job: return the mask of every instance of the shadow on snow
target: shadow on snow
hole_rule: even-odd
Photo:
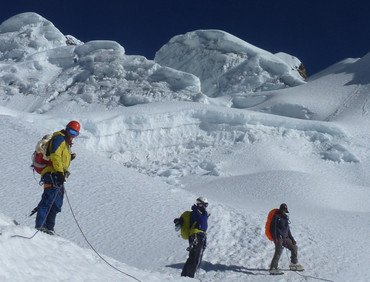
[[[210,262],[204,260],[201,264],[200,268],[207,272],[214,271],[229,271],[238,272],[250,275],[269,275],[268,272],[268,269],[260,268],[247,268],[242,266],[234,265],[227,265],[218,263],[214,264]],[[166,267],[169,267],[177,269],[182,269],[184,264],[185,263],[178,263],[174,264],[166,265]],[[267,273],[257,273],[259,272],[267,272]],[[254,272],[259,271],[256,273]]]

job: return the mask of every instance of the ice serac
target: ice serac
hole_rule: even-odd
[[[289,56],[278,56],[250,44],[226,32],[218,30],[199,30],[180,35],[174,37],[157,52],[154,60],[159,64],[194,74],[200,78],[202,92],[211,97],[215,97],[227,95],[244,95],[262,91],[278,89],[292,86],[296,86],[304,83],[304,79],[295,68],[292,68],[291,61],[300,61],[291,55],[287,62],[283,59]]]
[[[201,102],[206,100],[206,96],[201,93],[199,79],[194,75],[160,65],[142,56],[130,56],[125,54],[124,47],[115,41],[97,40],[84,43],[69,35],[65,36],[47,20],[35,13],[22,13],[7,20],[0,25],[0,103],[14,109],[30,112],[44,113],[53,110],[72,112],[88,111],[94,108],[109,108],[121,106],[128,106],[159,101],[194,101]],[[17,102],[21,99],[28,99],[29,103],[23,105]],[[67,105],[65,101],[73,101],[73,106]]]
[[[0,60],[9,60],[18,61],[22,60],[29,55],[38,52],[66,45],[66,38],[52,23],[36,13],[30,12],[29,12],[16,15],[3,22],[0,26]]]

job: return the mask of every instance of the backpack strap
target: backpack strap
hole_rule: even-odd
[[[57,150],[60,145],[64,140],[65,142],[65,136],[61,135],[63,134],[54,134],[52,138],[50,140],[48,144],[46,152],[46,156],[48,156],[48,157]]]

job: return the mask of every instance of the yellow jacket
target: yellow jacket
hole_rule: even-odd
[[[52,165],[47,166],[43,169],[41,174],[42,176],[47,173],[51,173],[60,172],[64,173],[69,170],[71,159],[71,151],[70,147],[71,145],[67,142],[66,137],[64,130],[53,132],[53,136],[48,146],[48,151],[50,154],[50,158]]]

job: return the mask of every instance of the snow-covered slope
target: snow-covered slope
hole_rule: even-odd
[[[299,74],[296,66],[292,66],[292,63],[295,59],[295,63],[300,62],[297,58],[281,55],[274,55],[269,52],[254,46],[228,33],[218,30],[198,30],[193,32],[189,32],[183,35],[179,35],[174,37],[157,52],[155,56],[155,61],[163,65],[193,74],[200,78],[202,85],[202,90],[207,96],[214,97],[229,95],[244,95],[256,92],[277,89],[303,84],[303,78]],[[289,57],[288,62],[284,62],[284,59]]]
[[[0,153],[0,212],[20,222],[22,227],[13,226],[5,217],[0,217],[2,222],[0,241],[5,252],[0,252],[1,262],[6,265],[0,272],[5,281],[17,281],[11,278],[15,267],[24,267],[25,271],[17,273],[18,281],[82,281],[87,277],[94,281],[131,281],[105,266],[89,252],[65,240],[70,240],[82,247],[87,247],[66,202],[57,220],[56,231],[61,237],[48,237],[42,233],[26,243],[10,236],[14,234],[32,234],[35,219],[26,216],[39,202],[42,190],[29,168],[31,155],[37,140],[45,134],[63,128],[70,119],[78,119],[83,128],[72,149],[78,154],[71,167],[71,175],[66,184],[67,194],[77,219],[93,246],[117,266],[144,281],[180,281],[180,272],[187,255],[187,242],[179,238],[173,228],[172,220],[189,208],[200,194],[210,199],[208,241],[202,265],[197,277],[204,281],[304,281],[311,278],[329,281],[370,281],[368,266],[370,247],[366,244],[370,230],[368,219],[370,212],[370,162],[368,101],[369,87],[369,57],[345,60],[309,79],[307,83],[294,87],[245,95],[206,97],[200,92],[201,82],[196,76],[165,67],[139,56],[125,56],[123,47],[114,42],[96,41],[78,45],[62,46],[30,54],[18,61],[1,60]],[[291,227],[299,248],[299,260],[307,270],[300,275],[287,271],[283,277],[269,277],[267,271],[275,247],[264,237],[264,223],[269,210],[286,201],[290,211]],[[37,260],[38,264],[24,265],[35,249],[48,262]],[[291,56],[288,63],[274,57],[279,66],[295,66],[297,62]],[[40,271],[40,265],[61,273],[59,278]],[[288,267],[289,259],[285,252],[279,265],[284,269]],[[132,97],[114,93],[116,89],[135,92]],[[72,255],[74,264],[59,268]],[[80,272],[72,279],[64,270]],[[131,102],[132,107],[123,107],[120,99]],[[157,102],[136,105],[141,100]],[[235,48],[235,37],[230,44]],[[246,48],[242,41],[239,48]]]
[[[217,170],[221,176],[205,173],[201,176],[189,170],[187,177],[169,173],[161,176],[177,176],[176,186],[169,186],[159,178],[138,173],[135,168],[125,168],[105,156],[109,156],[108,150],[97,155],[96,148],[108,147],[114,144],[119,147],[120,142],[109,138],[110,134],[122,128],[116,113],[95,113],[93,117],[76,116],[83,122],[83,133],[75,142],[74,150],[78,156],[71,166],[72,174],[67,184],[67,193],[80,224],[93,245],[102,253],[136,267],[170,275],[176,280],[186,256],[186,243],[177,237],[172,225],[172,219],[191,206],[197,194],[207,195],[211,202],[209,209],[211,213],[208,247],[205,254],[203,266],[198,275],[205,281],[266,281],[266,271],[273,252],[273,247],[263,235],[263,223],[268,210],[283,201],[290,205],[293,232],[300,247],[300,260],[307,268],[306,274],[335,281],[347,281],[352,278],[358,281],[366,281],[368,256],[369,252],[363,244],[370,229],[364,224],[369,212],[369,196],[367,170],[370,166],[368,160],[352,163],[326,161],[312,153],[313,146],[329,140],[340,140],[343,133],[339,128],[312,122],[310,128],[302,128],[301,134],[283,123],[275,131],[269,129],[267,116],[257,115],[253,117],[266,124],[253,128],[254,137],[225,145],[223,149],[207,147],[209,164],[202,163],[205,172],[212,169],[211,162],[218,163]],[[18,113],[1,107],[0,121],[2,130],[0,138],[3,149],[1,162],[1,204],[3,212],[18,220],[23,225],[33,226],[34,219],[24,217],[37,204],[41,191],[28,168],[29,156],[38,137],[45,133],[62,127],[66,117]],[[170,117],[171,107],[179,113],[179,120],[185,120],[188,109],[181,104],[167,104],[167,111],[147,105],[127,109],[124,115],[130,121],[131,130],[121,133],[121,139],[132,149],[138,139],[130,140],[129,135],[135,133],[139,137],[151,131],[150,127],[167,129],[180,141],[182,129],[178,124],[157,120],[160,115]],[[56,229],[61,236],[86,246],[65,202],[64,210],[58,217]],[[224,124],[237,126],[238,117],[230,114],[237,110],[221,108],[206,117]],[[168,164],[169,171],[178,171],[181,164],[191,164],[183,154],[174,153],[178,160]],[[194,138],[192,155],[201,151],[203,140],[196,137],[194,131],[186,131]],[[294,273],[287,273],[283,280],[296,281],[300,278]],[[212,129],[204,124],[202,128],[209,133],[208,138],[213,138]],[[145,121],[142,111],[158,118]],[[353,240],[352,233],[354,228],[363,230]],[[157,155],[158,163],[171,153]],[[153,144],[161,145],[161,140],[148,138]],[[284,269],[288,261],[284,256],[280,264]],[[251,115],[245,122],[255,123]],[[314,133],[318,139],[310,145]],[[26,231],[12,230],[9,234]],[[153,169],[161,166],[153,162]],[[151,276],[146,281],[157,281]],[[303,124],[307,121],[291,120]],[[306,130],[308,140],[302,134]],[[354,243],[341,245],[350,240]],[[100,275],[98,281],[105,279]],[[281,130],[282,136],[276,135]]]
[[[291,156],[298,161],[304,158],[320,160],[321,159],[342,162],[359,162],[358,158],[353,152],[352,145],[345,132],[338,127],[323,122],[307,121],[258,113],[199,104],[177,103],[158,105],[154,109],[148,105],[138,107],[114,113],[106,114],[97,118],[92,116],[86,121],[85,133],[88,137],[85,144],[88,149],[110,157],[114,160],[129,167],[133,167],[150,175],[159,175],[177,183],[179,177],[196,174],[201,175],[228,175],[221,168],[231,151],[235,150],[235,146],[240,146],[247,150],[250,159],[254,158],[253,151],[260,147],[262,151],[256,158],[264,170],[267,166],[278,170],[283,165],[277,156],[276,163],[271,161],[271,157],[265,161],[261,154],[273,156],[281,153],[279,147],[284,144],[291,143],[289,150],[297,157]],[[300,148],[304,143],[305,149]],[[299,145],[293,144],[299,141]],[[219,158],[220,153],[223,157]]]
[[[41,233],[32,238],[36,231],[28,227],[18,226],[16,222],[1,214],[0,215],[0,262],[2,266],[0,269],[0,280],[3,281],[181,281],[181,279],[170,277],[162,274],[146,272],[126,265],[108,257],[99,258],[98,255],[91,250],[83,249],[75,244],[58,236],[51,236]]]
[[[369,103],[370,81],[368,77],[370,70],[370,53],[360,59],[348,59],[334,65],[310,78],[308,83],[294,88],[282,90],[278,92],[273,91],[264,93],[260,97],[260,101],[249,107],[247,98],[236,100],[237,106],[241,107],[280,115],[291,116],[298,118],[331,121],[345,125],[349,131],[358,131],[358,135],[366,133],[368,127],[370,102]],[[356,126],[352,125],[356,122]]]

